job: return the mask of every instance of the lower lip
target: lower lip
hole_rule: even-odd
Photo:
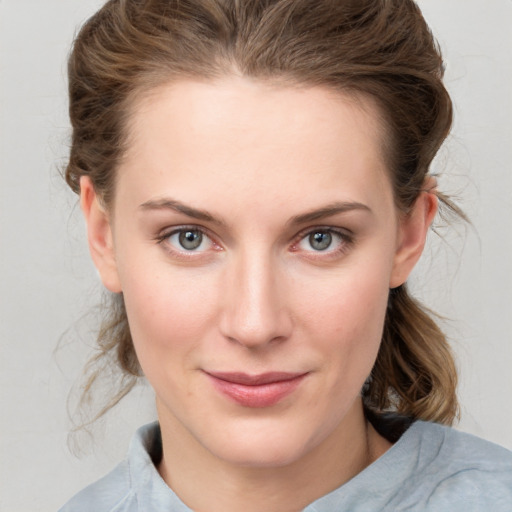
[[[231,400],[245,407],[254,408],[263,408],[273,406],[295,391],[305,377],[306,373],[290,379],[261,385],[248,385],[240,384],[220,379],[214,376],[207,374],[216,389]]]

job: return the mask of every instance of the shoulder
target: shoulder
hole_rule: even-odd
[[[410,436],[416,448],[417,470],[411,475],[410,484],[415,487],[419,484],[424,490],[416,490],[416,494],[422,495],[427,510],[444,510],[440,507],[451,506],[454,511],[463,510],[467,512],[484,510],[492,506],[493,512],[510,511],[512,500],[512,452],[502,447],[469,434],[448,427],[426,422],[417,422],[411,429]]]
[[[131,512],[137,510],[134,507],[135,496],[131,488],[128,462],[125,461],[120,464],[112,471],[102,478],[84,489],[77,494],[58,511],[61,512],[88,512],[92,510],[96,512]]]
[[[131,442],[127,459],[122,462],[104,477],[82,490],[58,511],[61,512],[137,512],[139,500],[146,499],[141,490],[145,491],[146,486],[152,488],[166,486],[160,479],[153,462],[161,456],[161,438],[158,423],[153,423],[142,427],[136,432]]]
[[[503,447],[470,434],[462,432],[452,428],[437,424],[419,421],[415,426],[418,433],[417,437],[420,443],[426,443],[426,447],[433,446],[438,447],[438,452],[431,462],[447,462],[452,470],[463,471],[479,470],[484,472],[488,471],[509,473],[512,469],[512,452]]]

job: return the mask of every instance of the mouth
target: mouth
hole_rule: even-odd
[[[204,372],[208,377],[217,391],[230,400],[244,407],[256,408],[272,407],[296,390],[308,373],[271,372],[255,375],[251,375],[239,372]]]

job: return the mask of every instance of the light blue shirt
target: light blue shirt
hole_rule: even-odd
[[[512,452],[476,437],[437,424],[416,421],[385,454],[345,484],[306,507],[304,512],[491,512],[512,512]],[[59,512],[187,512],[191,511],[165,483],[154,466],[150,454],[162,450],[158,423],[140,427],[132,440],[127,459],[102,479],[83,490],[62,508]]]

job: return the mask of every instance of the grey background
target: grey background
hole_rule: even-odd
[[[155,417],[150,390],[142,387],[96,427],[94,437],[78,440],[86,453],[78,460],[67,447],[69,426],[67,398],[93,345],[94,313],[90,309],[99,302],[101,287],[86,250],[83,223],[74,198],[64,185],[58,173],[65,163],[69,132],[66,114],[65,60],[75,29],[101,4],[101,0],[0,0],[0,512],[55,511],[70,495],[111,468],[122,457],[135,427]],[[459,226],[445,232],[444,243],[434,237],[412,281],[413,289],[433,308],[448,318],[442,323],[452,339],[461,373],[462,422],[457,427],[512,448],[512,132],[512,98],[509,87],[512,82],[512,2],[508,0],[421,0],[420,5],[439,40],[448,63],[446,83],[455,101],[456,128],[436,161],[435,170],[445,174],[440,181],[441,188],[460,196],[460,204],[469,213],[475,228]]]

